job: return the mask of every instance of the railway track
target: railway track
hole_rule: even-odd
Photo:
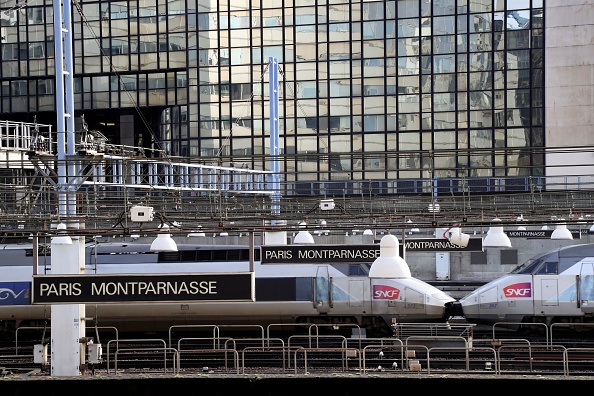
[[[260,374],[346,372],[364,374],[374,373],[379,375],[412,372],[424,373],[521,374],[594,375],[594,339],[576,337],[559,339],[553,344],[541,337],[520,337],[512,331],[497,331],[494,339],[492,327],[473,327],[470,335],[454,327],[453,332],[435,334],[426,327],[414,334],[383,338],[355,338],[329,334],[321,335],[285,334],[277,338],[247,337],[242,333],[231,337],[215,337],[203,334],[182,334],[173,339],[168,335],[135,336],[102,340],[102,352],[100,361],[83,366],[86,374],[184,373],[233,374],[255,373]],[[50,375],[49,356],[47,366],[34,362],[34,346],[43,340],[36,337],[27,337],[17,341],[6,339],[0,341],[0,375]]]

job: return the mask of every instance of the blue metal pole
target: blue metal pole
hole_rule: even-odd
[[[270,130],[271,172],[269,186],[273,192],[272,197],[272,215],[280,215],[280,202],[281,198],[280,185],[279,141],[279,84],[278,71],[279,67],[277,58],[270,57],[269,60],[269,81],[270,115]],[[276,220],[272,219],[271,225],[276,225]]]

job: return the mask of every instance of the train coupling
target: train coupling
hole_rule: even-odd
[[[450,302],[446,303],[445,307],[444,316],[446,319],[450,317],[463,317],[464,315],[463,311],[462,306],[459,301],[453,301],[455,302]]]

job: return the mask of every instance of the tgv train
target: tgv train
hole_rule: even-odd
[[[279,264],[261,263],[261,247],[254,248],[251,260],[249,246],[179,244],[176,252],[151,252],[149,244],[130,242],[88,243],[85,248],[85,274],[72,275],[80,286],[66,287],[63,278],[59,287],[38,287],[34,284],[40,279],[53,281],[51,252],[42,253],[36,258],[38,275],[50,275],[32,277],[32,245],[0,245],[0,323],[6,331],[25,325],[39,325],[51,321],[51,304],[39,303],[39,297],[75,293],[88,277],[110,280],[101,288],[113,295],[117,294],[125,298],[135,286],[157,294],[166,287],[178,287],[183,283],[164,281],[177,274],[252,274],[254,287],[248,300],[186,300],[182,297],[177,301],[159,301],[158,295],[153,301],[85,302],[86,325],[114,326],[120,331],[166,331],[171,325],[210,325],[327,324],[347,324],[364,328],[368,335],[392,334],[390,325],[394,323],[423,322],[443,322],[447,321],[446,305],[456,301],[434,286],[411,277],[407,264],[403,271],[382,270],[370,277],[374,264],[346,260],[342,263],[328,264],[309,263]],[[134,282],[116,283],[109,277],[135,275]],[[142,278],[150,274],[158,280],[153,286]],[[285,258],[290,247],[295,245],[281,246]],[[383,252],[383,238],[379,250],[375,244],[374,252]],[[194,289],[198,294],[203,290],[198,287]]]
[[[505,322],[511,324],[505,327],[528,330],[530,326],[518,325],[518,323],[542,323],[548,325],[555,323],[585,323],[594,322],[594,244],[582,244],[558,248],[535,256],[517,267],[511,272],[478,288],[460,300],[458,307],[454,307],[468,322],[480,324],[492,324],[498,322]]]

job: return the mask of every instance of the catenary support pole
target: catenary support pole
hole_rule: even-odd
[[[80,226],[76,219],[76,191],[69,187],[69,178],[76,174],[76,161],[67,161],[68,157],[75,154],[73,74],[71,7],[69,0],[53,2],[56,70],[57,149],[58,169],[58,210],[61,219],[66,219],[67,228],[78,230]],[[84,348],[80,341],[85,335],[85,304],[54,304],[51,308],[51,376],[79,376],[85,361]],[[72,237],[72,244],[51,244],[51,274],[82,274],[84,266],[84,237]]]
[[[280,213],[280,202],[281,198],[280,185],[279,141],[279,66],[277,58],[269,57],[269,87],[270,109],[270,146],[271,164],[270,187],[273,192],[272,197],[272,203],[271,207],[273,216],[278,216]],[[276,221],[274,218],[270,224],[276,225]]]

